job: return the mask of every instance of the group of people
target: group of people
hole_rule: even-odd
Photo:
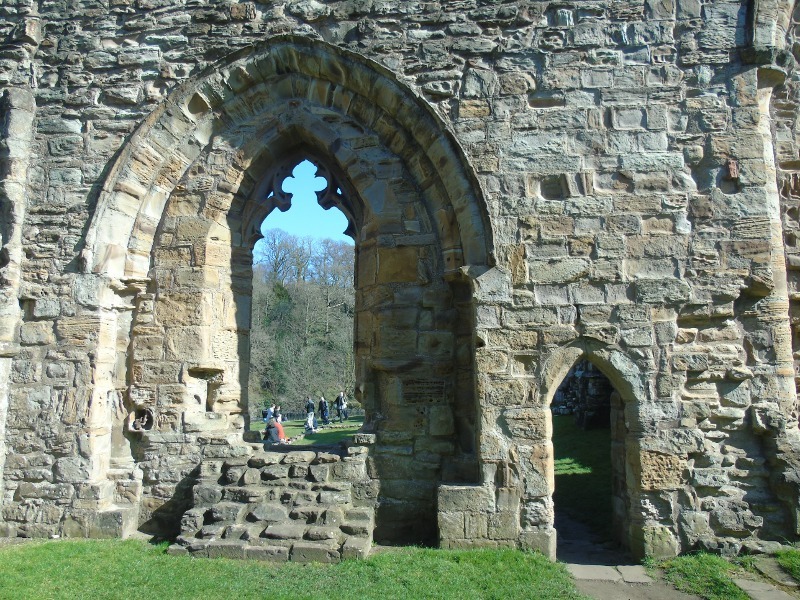
[[[318,427],[318,423],[315,413],[315,403],[309,395],[306,402],[306,410],[307,416],[304,430],[308,433],[313,433],[317,431]],[[337,412],[337,419],[339,423],[348,418],[347,399],[344,391],[341,391],[338,395],[334,402],[334,407]],[[321,395],[317,407],[323,425],[329,425],[331,422],[328,402],[323,395]]]
[[[264,444],[286,444],[291,443],[286,437],[282,424],[283,419],[280,405],[273,404],[263,412],[263,420],[266,424],[264,435]],[[314,409],[318,410],[323,425],[329,425],[331,422],[329,406],[324,396],[320,396],[317,407],[309,395],[305,406],[307,415],[305,425],[305,433],[315,433],[319,427]],[[336,418],[339,423],[348,419],[348,410],[347,397],[342,390],[334,401],[333,406],[336,411]]]

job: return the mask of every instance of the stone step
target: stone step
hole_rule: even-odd
[[[338,563],[341,559],[340,544],[333,540],[314,542],[304,540],[293,544],[290,553],[290,561],[305,563],[314,562],[325,563]]]
[[[101,511],[97,514],[96,524],[98,528],[105,533],[109,533],[108,537],[112,537],[125,539],[136,533],[138,528],[138,522],[139,510],[138,506],[113,506],[105,510]]]
[[[367,537],[363,537],[349,536],[346,540],[342,547],[342,559],[364,559],[368,557],[372,547],[372,538],[371,534]]]

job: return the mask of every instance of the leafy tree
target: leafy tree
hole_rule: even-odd
[[[351,398],[354,384],[353,322],[355,310],[355,295],[353,287],[354,248],[348,244],[327,239],[298,238],[280,230],[269,230],[265,236],[265,247],[254,265],[250,373],[250,404],[256,417],[262,406],[276,401],[287,411],[302,411],[306,396],[311,395],[316,401],[322,393],[331,401],[340,390],[345,390]]]

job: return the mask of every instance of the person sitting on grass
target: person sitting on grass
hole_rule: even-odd
[[[318,424],[313,411],[308,413],[307,418],[305,424],[305,433],[307,434],[312,433],[316,433],[318,426]]]
[[[282,425],[279,419],[275,419],[275,427],[277,431],[278,435],[279,443],[286,444],[291,443],[287,439]]]
[[[287,444],[291,442],[287,439],[282,424],[273,417],[268,423],[264,433],[264,445]]]
[[[271,418],[268,422],[266,428],[264,432],[264,445],[272,445],[276,444],[281,443],[280,435],[274,418]]]

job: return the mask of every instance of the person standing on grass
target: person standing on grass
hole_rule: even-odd
[[[280,405],[276,405],[274,412],[274,417],[276,421],[278,424],[282,423],[283,419]]]
[[[324,397],[325,396],[321,394],[318,406],[323,425],[330,425],[329,416],[329,409],[327,401]]]
[[[313,414],[315,406],[311,396],[307,396],[306,407],[306,411],[307,415],[309,414]]]
[[[347,418],[347,408],[346,397],[344,391],[341,391],[337,397],[334,403],[337,413],[337,420],[341,423],[343,419],[346,420]]]

